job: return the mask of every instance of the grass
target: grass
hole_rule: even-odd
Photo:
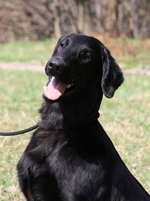
[[[98,36],[98,40],[99,39],[108,47],[115,58],[117,58],[118,63],[122,64],[123,68],[126,69],[137,67],[142,66],[140,67],[145,67],[149,66],[150,62],[150,41],[149,39],[143,40],[139,40],[127,38],[125,37],[113,39],[110,37],[106,35],[101,35],[103,36]]]
[[[98,36],[98,39],[102,41],[111,52],[120,64],[122,64],[123,68],[131,68],[139,66],[146,67],[144,66],[149,66],[150,60],[150,40],[138,40],[125,38],[113,39],[107,36]],[[0,46],[0,61],[7,62],[43,62],[47,61],[50,57],[55,45],[57,41],[55,39],[51,40],[39,41],[35,42],[27,41],[15,41],[10,43],[2,44]]]
[[[128,75],[124,84],[117,91],[113,99],[104,99],[101,106],[101,114],[100,121],[114,143],[121,156],[131,171],[147,190],[150,194],[150,156],[149,152],[150,148],[150,117],[149,113],[150,109],[150,95],[149,91],[150,81],[150,77],[134,76],[130,76]],[[24,71],[18,71],[4,70],[0,69],[0,73],[1,77],[0,82],[0,95],[1,99],[0,116],[0,131],[11,131],[25,128],[34,124],[39,120],[38,110],[41,104],[42,100],[43,87],[47,81],[47,77],[43,73]],[[0,145],[0,156],[1,160],[0,167],[0,201],[25,201],[19,190],[18,186],[16,170],[16,165],[31,136],[31,132],[22,136],[6,137],[0,137],[1,142]]]
[[[143,185],[150,193],[150,157],[149,153],[150,147],[150,114],[149,116],[150,105],[149,101],[150,97],[149,89],[150,81],[150,77],[134,76],[126,76],[126,80],[124,84],[118,90],[114,98],[111,100],[104,98],[102,105],[101,112],[101,116],[100,120],[110,137],[113,141],[118,151],[129,168],[134,175]]]
[[[46,76],[44,74],[31,72],[11,71],[1,70],[0,68],[0,73],[1,77],[0,82],[0,95],[1,99],[0,116],[0,131],[10,131],[17,130],[29,127],[35,124],[39,119],[38,110],[40,106],[42,101],[42,97],[43,87],[47,80]],[[16,172],[16,166],[17,162],[29,140],[31,134],[27,134],[23,136],[11,137],[0,137],[0,156],[1,160],[0,167],[0,201],[9,201],[7,200],[16,201],[24,201],[23,197],[20,197],[22,193],[19,193]]]
[[[56,42],[55,38],[54,40],[36,41],[37,42],[27,41],[15,41],[10,43],[2,44],[0,46],[0,61],[7,62],[43,62],[47,61],[50,57],[56,43]]]

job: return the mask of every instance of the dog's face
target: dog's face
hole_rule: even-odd
[[[69,97],[75,95],[79,95],[82,93],[89,93],[94,90],[97,85],[104,95],[111,99],[116,89],[120,86],[123,81],[123,76],[121,71],[118,65],[117,65],[107,49],[101,42],[94,38],[80,34],[72,34],[67,36],[61,37],[58,42],[51,58],[48,62],[45,68],[46,73],[49,77],[49,82],[45,88],[44,92],[44,96],[53,101],[57,101],[63,97]]]

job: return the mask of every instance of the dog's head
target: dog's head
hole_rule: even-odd
[[[82,94],[88,93],[89,95],[95,90],[97,85],[102,94],[109,98],[113,97],[115,91],[122,83],[124,79],[121,70],[111,55],[109,51],[101,42],[94,38],[80,34],[71,34],[60,38],[56,46],[52,56],[48,62],[45,68],[46,73],[49,77],[49,81],[44,91],[44,96],[53,101],[58,101],[61,97],[79,96]]]

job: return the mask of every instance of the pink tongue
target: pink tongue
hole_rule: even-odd
[[[61,95],[62,97],[62,95],[66,89],[68,85],[64,83],[57,81],[58,80],[54,77],[52,77],[50,82],[49,82],[48,86],[44,87],[44,94],[48,99],[53,100],[57,100]]]

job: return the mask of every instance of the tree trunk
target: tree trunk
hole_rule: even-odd
[[[79,32],[89,35],[93,35],[94,33],[94,24],[92,20],[92,15],[90,11],[90,0],[77,0],[76,3],[77,1],[78,11],[78,28]]]
[[[60,21],[61,10],[60,12],[59,1],[58,0],[54,0],[53,2],[54,14],[54,33],[57,38],[59,38],[63,35],[62,34],[60,23],[61,19]]]
[[[104,22],[103,24],[104,20],[105,12],[104,6],[105,8],[105,2],[103,1],[96,0],[95,10],[96,16],[96,26],[97,24],[96,29],[99,33],[104,33],[104,28],[105,30],[104,26]]]
[[[105,19],[105,27],[106,31],[110,33],[112,35],[116,35],[118,32],[117,25],[118,9],[118,0],[110,0],[112,1],[107,1],[107,7]]]
[[[93,19],[92,16],[90,9],[90,0],[86,0],[88,1],[85,1],[84,6],[84,25],[83,23],[84,27],[83,25],[84,31],[84,33],[88,35],[93,35],[95,32],[94,28],[95,30],[94,22],[91,20]]]
[[[77,0],[79,1],[77,1],[78,13],[78,29],[80,33],[83,33],[83,26],[84,22],[83,24],[84,18],[84,1]]]
[[[140,0],[132,0],[131,11],[131,25],[130,23],[131,27],[131,30],[134,38],[138,39],[139,37],[140,39],[140,29],[138,16],[138,12],[139,8]]]

